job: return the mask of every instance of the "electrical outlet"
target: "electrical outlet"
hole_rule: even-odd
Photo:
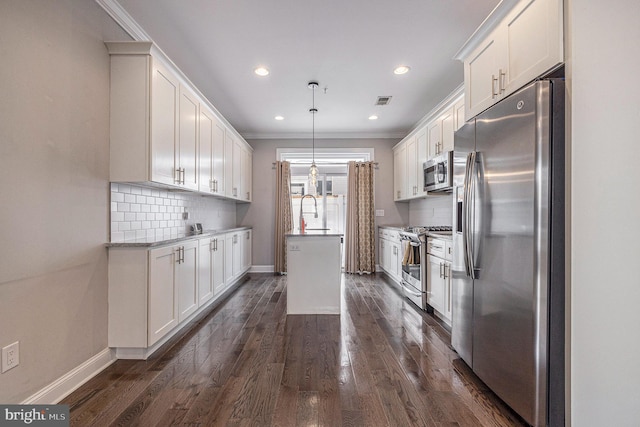
[[[3,373],[19,365],[19,340],[7,346],[2,349],[2,373]]]

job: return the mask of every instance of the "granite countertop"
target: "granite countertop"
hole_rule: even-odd
[[[205,230],[201,233],[197,234],[188,233],[174,234],[167,236],[137,239],[120,242],[111,242],[106,244],[106,247],[111,248],[119,248],[126,247],[131,248],[135,247],[146,248],[164,246],[195,239],[229,233],[231,232],[252,229],[252,227],[237,227],[237,228],[218,230]]]

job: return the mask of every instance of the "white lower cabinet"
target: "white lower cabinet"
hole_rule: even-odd
[[[379,232],[379,255],[378,253],[380,267],[390,278],[399,283],[401,282],[402,269],[401,262],[402,264],[401,245],[397,232],[390,229],[380,229]]]
[[[452,246],[450,241],[429,238],[427,249],[428,252],[427,257],[427,302],[434,310],[437,316],[444,320],[446,324],[451,324],[452,299],[451,288],[451,253]]]
[[[214,238],[206,238],[199,241],[198,260],[198,295],[199,305],[204,304],[214,296],[214,282],[213,278],[214,274],[214,264],[213,260],[214,252]]]
[[[148,313],[148,330],[147,345],[152,345],[174,328],[179,322],[177,299],[175,293],[175,265],[178,255],[174,247],[172,246],[149,251],[149,280]]]
[[[443,260],[431,255],[427,255],[427,270],[428,274],[427,303],[436,311],[442,314],[445,306],[445,282],[443,272]]]
[[[152,345],[165,335],[179,323],[187,318],[198,309],[198,241],[190,241],[183,244],[155,249],[149,251],[149,308],[148,345]]]
[[[225,239],[221,236],[212,237],[213,250],[211,258],[212,280],[213,292],[216,296],[226,289],[225,274]]]
[[[109,320],[108,339],[109,347],[116,348],[116,357],[128,359],[146,359],[159,345],[197,313],[206,307],[247,272],[251,264],[251,230],[239,230],[231,233],[208,236],[158,248],[136,247],[110,247],[109,252]]]

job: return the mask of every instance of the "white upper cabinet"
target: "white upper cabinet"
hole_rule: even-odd
[[[501,36],[501,30],[497,29],[481,44],[471,53],[468,59],[464,61],[464,68],[466,116],[472,117],[495,103],[499,99],[501,87],[499,84],[504,81],[503,77],[506,72],[506,62],[504,59],[505,49],[503,45],[504,40]]]
[[[178,163],[176,156],[176,148],[178,144],[178,118],[180,85],[177,78],[157,61],[153,61],[151,92],[151,142],[152,170],[151,181],[172,185],[180,178],[176,171]],[[140,123],[127,123],[127,126],[138,125]],[[111,158],[112,164],[118,160]],[[118,151],[117,155],[122,155]],[[114,124],[112,119],[112,128]]]
[[[426,126],[417,132],[416,139],[417,150],[416,167],[416,180],[418,189],[417,190],[417,196],[421,197],[426,195],[427,193],[424,189],[424,184],[423,163],[427,160],[428,156],[428,130]]]
[[[464,97],[454,104],[454,132],[460,129],[465,123],[465,108]]]
[[[457,90],[448,99],[443,102],[443,107],[437,109],[428,123],[410,134],[393,148],[394,156],[394,201],[402,201],[425,197],[429,194],[424,190],[424,177],[423,166],[425,161],[454,149],[454,134],[460,125],[459,120],[464,124],[464,98]]]
[[[199,191],[219,195],[224,195],[224,149],[225,127],[219,123],[211,111],[205,105],[200,105],[199,136]]]
[[[455,126],[455,111],[453,105],[444,111],[439,117],[428,125],[429,147],[428,158],[439,156],[448,151],[452,151]]]
[[[252,164],[251,147],[225,123],[223,118],[202,98],[181,73],[155,49],[151,42],[106,42],[111,55],[110,110],[110,181],[115,182],[128,182],[151,183],[246,201],[251,201],[251,172]],[[234,145],[239,153],[236,161],[233,155]]]
[[[563,42],[563,2],[559,0],[522,0],[506,13],[497,8],[495,12],[506,14],[488,34],[479,40],[471,39],[459,53],[458,58],[464,62],[466,117],[470,118],[522,87],[529,82],[560,64],[564,61]],[[486,22],[493,22],[490,18]]]
[[[520,3],[506,18],[504,27],[506,41],[508,68],[504,85],[506,94],[512,93],[522,87],[541,74],[564,62],[563,41],[563,2],[559,0],[528,0]]]
[[[177,164],[175,169],[177,173],[177,184],[194,191],[198,191],[198,176],[197,172],[198,156],[198,148],[199,102],[195,95],[187,88],[181,84],[180,89],[179,116],[179,135],[176,158]]]
[[[405,163],[406,169],[406,187],[405,194],[410,198],[416,197],[418,195],[417,172],[417,145],[415,136],[411,136],[406,142],[406,149],[405,153],[406,159]]]
[[[394,201],[404,200],[406,196],[406,145],[402,143],[402,144],[394,148]]]

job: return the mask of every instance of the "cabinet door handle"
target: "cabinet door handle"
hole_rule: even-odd
[[[491,87],[492,95],[492,99],[494,99],[496,98],[498,94],[496,91],[496,84],[498,81],[498,80],[493,73],[492,76],[492,80]]]
[[[506,90],[505,86],[505,82],[506,72],[505,72],[501,69],[499,69],[499,82],[498,88],[499,86],[499,91],[501,94],[505,92]]]
[[[179,184],[181,184],[181,168],[177,168],[176,170],[175,168],[175,174],[174,183]]]
[[[442,278],[442,263],[439,263],[439,277]]]
[[[237,197],[237,189],[235,186],[232,191],[232,195],[235,197]]]
[[[250,198],[250,192],[245,193],[248,195],[246,197],[248,201]]]

